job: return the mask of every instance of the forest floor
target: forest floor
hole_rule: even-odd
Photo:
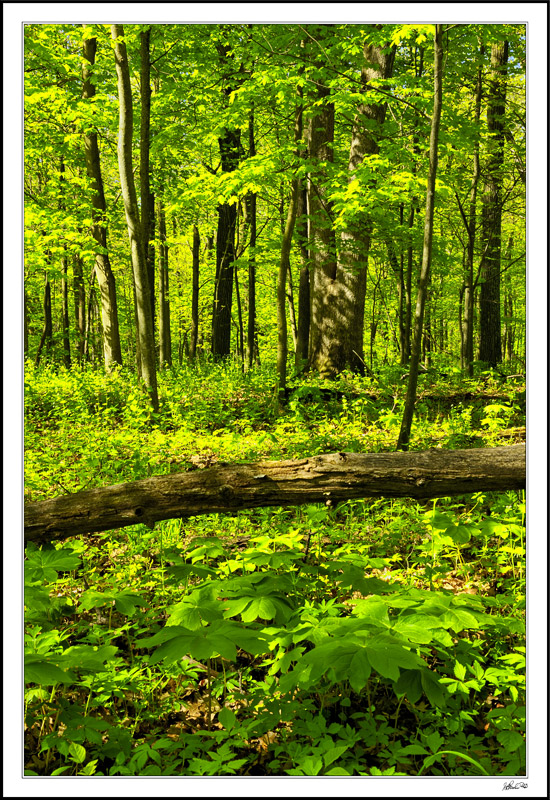
[[[525,770],[525,492],[510,491],[431,500],[352,500],[330,507],[275,508],[162,522],[153,531],[141,525],[98,535],[83,535],[55,545],[27,545],[25,565],[25,768],[28,775],[515,775]],[[347,376],[332,384],[308,381],[279,404],[273,373],[264,368],[243,375],[239,368],[199,365],[166,371],[159,377],[160,413],[152,417],[133,374],[122,370],[107,376],[98,371],[27,370],[25,381],[25,500],[37,501],[69,492],[225,462],[302,457],[336,451],[376,452],[396,449],[405,387],[399,369],[385,369],[377,380]],[[488,373],[470,381],[432,371],[421,378],[412,437],[413,449],[491,447],[525,440],[525,382]]]

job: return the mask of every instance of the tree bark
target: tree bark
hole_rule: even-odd
[[[70,536],[116,529],[141,523],[151,526],[158,520],[214,513],[233,512],[242,509],[275,506],[291,506],[315,502],[330,504],[353,498],[380,497],[411,497],[420,499],[467,494],[480,491],[500,491],[525,488],[525,444],[493,448],[449,451],[436,449],[421,452],[364,454],[344,453],[325,454],[304,459],[219,466],[185,473],[147,478],[135,482],[93,489],[25,505],[25,542],[59,540]]]
[[[501,234],[502,214],[502,183],[503,179],[506,84],[506,68],[508,57],[508,41],[493,44],[491,52],[491,75],[487,111],[488,139],[488,156],[482,204],[482,257],[480,267],[480,345],[479,350],[480,360],[494,367],[502,361],[500,293]]]
[[[466,261],[463,284],[463,313],[461,321],[461,368],[469,378],[473,376],[474,345],[474,296],[475,292],[474,269],[474,253],[476,234],[477,206],[477,192],[480,173],[479,150],[479,140],[476,140],[474,147],[472,181],[470,189],[468,220],[464,214],[463,220],[467,233],[467,244]],[[482,68],[480,63],[478,69],[475,93],[475,111],[474,120],[477,129],[479,124],[482,95]],[[480,47],[480,59],[484,53],[484,48]]]
[[[140,183],[141,217],[143,244],[147,260],[147,270],[150,295],[150,303],[153,331],[154,337],[155,325],[155,254],[153,242],[155,230],[154,209],[154,197],[150,189],[150,113],[151,103],[150,58],[150,45],[151,29],[140,32],[140,98],[141,102],[140,127]]]
[[[172,365],[171,327],[170,310],[168,257],[168,248],[166,244],[166,225],[164,204],[162,193],[158,194],[157,209],[159,232],[159,335],[159,364],[161,368]]]
[[[359,374],[365,374],[364,339],[364,318],[367,268],[372,232],[372,223],[368,214],[362,212],[342,234],[333,308],[335,317],[335,333],[337,342],[333,349],[334,371],[339,372],[347,368]],[[386,103],[364,102],[359,107],[354,123],[348,165],[348,180],[350,184],[356,177],[356,172],[365,159],[379,152],[378,137],[379,131],[385,120]],[[384,47],[366,42],[364,46],[364,65],[362,69],[362,88],[364,93],[368,92],[370,82],[391,77],[393,70],[395,48]],[[366,128],[365,121],[376,127]]]
[[[443,25],[435,25],[434,57],[434,102],[430,138],[430,161],[428,174],[424,231],[422,265],[420,273],[415,313],[413,339],[409,369],[409,376],[402,423],[397,444],[397,449],[408,450],[409,442],[415,403],[418,378],[418,372],[422,346],[423,321],[430,274],[437,166],[438,162],[438,140],[442,103],[442,86],[443,52],[442,47]]]
[[[42,335],[38,347],[35,359],[35,366],[39,366],[44,346],[47,354],[47,358],[51,356],[53,331],[52,320],[51,287],[48,275],[45,276],[45,283],[43,304],[44,316],[44,326]],[[48,253],[48,259],[50,258]]]
[[[212,353],[215,359],[229,356],[231,339],[231,314],[234,278],[235,244],[235,237],[237,218],[237,204],[222,203],[218,207],[218,223],[216,243],[216,274],[212,322]],[[237,168],[241,151],[240,129],[226,128],[223,135],[218,138],[222,172],[230,172]],[[238,84],[229,55],[229,46],[218,42],[217,49],[225,83],[224,92],[229,104],[229,97]]]
[[[111,25],[111,34],[115,44],[115,56],[119,101],[119,133],[117,150],[122,193],[124,204],[129,237],[136,295],[139,349],[143,379],[148,390],[154,411],[158,411],[158,399],[154,340],[147,269],[147,264],[132,167],[132,147],[133,111],[128,60],[122,25]]]
[[[93,190],[93,213],[92,234],[99,247],[95,258],[97,279],[100,289],[104,360],[106,371],[110,370],[113,363],[122,365],[122,358],[119,329],[116,286],[107,249],[107,234],[105,222],[106,206],[102,177],[97,132],[91,127],[84,136],[84,144],[87,173],[92,182]],[[83,49],[83,99],[92,99],[96,93],[95,85],[91,79],[97,45],[97,38],[84,40]]]
[[[189,356],[193,361],[196,357],[197,351],[199,324],[199,279],[200,257],[200,238],[198,226],[194,224],[193,230],[192,265],[192,291],[191,314],[191,328]]]
[[[327,178],[325,164],[333,163],[334,127],[334,105],[330,100],[330,89],[322,84],[318,84],[318,101],[321,109],[311,121],[310,136],[310,157],[317,165],[311,170],[308,188],[308,203],[309,211],[311,268],[312,272],[310,332],[308,351],[309,355],[309,367],[317,371],[322,377],[332,377],[335,372],[332,350],[337,342],[338,333],[334,326],[334,295],[333,288],[337,270],[336,241],[333,226],[333,213],[332,206],[325,183]]]
[[[83,277],[83,265],[81,256],[75,255],[73,263],[73,283],[74,305],[75,318],[78,340],[77,344],[78,362],[81,363],[84,355],[85,334],[86,324],[86,298]]]

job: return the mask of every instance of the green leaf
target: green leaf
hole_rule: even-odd
[[[344,745],[342,746],[337,746],[330,749],[325,753],[323,755],[323,760],[326,768],[328,766],[339,758],[349,749],[349,745]]]
[[[454,674],[459,681],[464,681],[466,674],[466,669],[464,665],[457,661],[455,661],[454,668]]]
[[[348,680],[354,691],[359,694],[367,683],[371,674],[371,665],[365,648],[359,648],[352,658],[349,664],[349,671]]]
[[[218,714],[218,720],[226,730],[230,730],[234,728],[236,724],[236,716],[234,712],[228,708],[224,706]]]
[[[414,704],[419,700],[422,694],[422,683],[420,670],[404,670],[395,684],[395,690],[398,695],[405,694],[410,702]]]
[[[40,685],[54,685],[58,683],[68,684],[74,682],[74,676],[69,672],[63,670],[58,666],[50,661],[46,657],[30,656],[26,656],[25,660],[24,675],[26,683],[36,683]]]
[[[75,763],[81,763],[85,760],[86,756],[86,749],[81,745],[72,741],[69,746],[69,752],[70,756]]]
[[[422,688],[432,706],[443,707],[446,703],[446,699],[444,691],[442,687],[439,683],[436,676],[429,670],[421,671],[421,678]]]
[[[514,731],[506,730],[502,730],[497,735],[497,739],[507,752],[513,752],[525,744],[522,735]]]

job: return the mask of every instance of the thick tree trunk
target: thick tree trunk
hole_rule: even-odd
[[[413,340],[409,369],[409,376],[402,423],[397,444],[397,449],[408,450],[409,442],[415,403],[418,378],[418,372],[422,346],[423,322],[430,274],[437,166],[438,162],[438,141],[442,104],[442,86],[443,52],[442,47],[443,25],[435,25],[434,57],[434,102],[430,138],[430,160],[427,185],[422,264],[419,280],[415,314]]]
[[[488,156],[482,204],[482,257],[480,267],[480,346],[479,350],[480,360],[493,367],[502,362],[500,290],[501,234],[502,204],[502,172],[504,161],[504,141],[506,86],[506,68],[508,57],[508,41],[493,44],[491,54],[491,76],[487,112],[488,137]]]
[[[132,167],[132,146],[133,112],[128,60],[122,25],[111,25],[111,35],[115,42],[115,59],[118,85],[119,105],[119,118],[118,157],[121,186],[129,237],[136,295],[139,350],[143,380],[149,393],[153,409],[158,412],[158,399],[154,340],[147,269],[147,264]]]
[[[25,542],[59,540],[70,536],[115,529],[142,523],[152,526],[155,521],[213,513],[232,512],[247,508],[323,503],[330,504],[352,498],[381,497],[412,497],[418,499],[467,494],[480,491],[500,491],[525,488],[525,444],[504,447],[450,451],[435,449],[421,452],[364,454],[340,453],[321,455],[305,459],[222,466],[167,476],[158,476],[129,483],[93,489],[25,505]]]
[[[113,363],[122,364],[122,357],[119,330],[116,287],[107,249],[107,233],[105,225],[106,204],[103,185],[97,134],[91,127],[84,136],[84,144],[87,172],[93,187],[93,215],[92,234],[100,249],[96,256],[96,273],[100,290],[103,337],[103,346],[105,367],[108,372]],[[92,38],[84,41],[83,48],[83,99],[91,99],[96,95],[95,85],[91,79],[98,39]]]
[[[218,223],[216,245],[216,277],[214,295],[212,326],[212,353],[215,359],[229,356],[231,339],[231,314],[234,278],[234,262],[236,257],[235,238],[237,219],[237,204],[222,203],[218,207]],[[240,129],[225,129],[224,134],[218,138],[222,172],[231,172],[237,168],[241,152]],[[224,90],[228,104],[230,95],[238,87],[238,80],[234,72],[229,46],[218,42],[217,49],[225,83]]]
[[[337,373],[347,368],[364,375],[365,365],[363,340],[367,266],[372,234],[372,223],[367,213],[359,214],[342,234],[334,306],[338,310],[335,321],[337,344],[334,349],[334,368]],[[378,136],[386,115],[386,103],[366,102],[359,106],[353,128],[348,167],[348,181],[356,180],[356,172],[365,159],[379,152]],[[364,65],[362,71],[362,87],[364,93],[368,92],[370,82],[391,77],[396,49],[365,43],[364,50]]]
[[[338,330],[335,326],[335,313],[334,284],[337,269],[336,244],[333,222],[332,204],[328,199],[325,163],[333,163],[334,127],[334,105],[329,98],[330,90],[321,84],[318,87],[318,99],[321,108],[311,121],[310,136],[310,158],[317,163],[310,173],[308,197],[312,280],[309,352],[309,366],[323,376],[332,377],[336,370],[332,351],[337,345]]]

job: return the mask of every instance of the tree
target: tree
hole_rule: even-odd
[[[231,330],[231,312],[233,291],[235,252],[235,234],[237,218],[237,206],[235,202],[228,201],[218,204],[218,221],[216,241],[216,272],[212,324],[212,353],[215,358],[228,356],[230,352]],[[242,149],[240,129],[228,124],[218,139],[222,173],[232,172],[237,168]],[[223,91],[226,104],[238,83],[233,62],[228,43],[217,41],[216,45],[224,86]]]
[[[84,137],[84,145],[87,173],[93,187],[93,211],[92,234],[98,246],[95,257],[96,273],[100,290],[103,336],[103,345],[105,368],[109,371],[113,364],[122,364],[122,358],[119,329],[117,299],[115,279],[111,267],[107,246],[107,233],[105,221],[106,205],[102,176],[97,132],[93,126],[86,130]],[[82,69],[84,81],[82,95],[85,100],[92,101],[96,94],[96,88],[92,78],[98,39],[92,37],[84,40]]]
[[[341,234],[337,280],[338,289],[334,304],[334,335],[338,343],[335,347],[333,370],[338,372],[348,368],[355,372],[365,374],[365,363],[363,347],[364,313],[366,289],[366,273],[372,234],[372,222],[366,212],[359,212]],[[348,167],[348,183],[350,187],[358,181],[358,171],[365,160],[379,152],[378,140],[385,117],[387,104],[381,101],[381,97],[370,89],[370,83],[391,78],[396,48],[387,43],[380,44],[367,40],[364,45],[364,63],[361,75],[362,92],[369,100],[360,104],[354,121]],[[371,26],[373,36],[375,27],[379,29],[383,26]]]
[[[119,131],[117,151],[121,186],[129,238],[136,297],[137,334],[143,379],[148,390],[154,411],[158,411],[158,400],[154,341],[146,256],[132,168],[132,149],[133,113],[128,58],[122,25],[111,25],[111,36],[115,43],[114,47],[119,99]]]
[[[434,47],[434,102],[430,137],[429,166],[426,200],[422,264],[419,280],[415,312],[413,339],[409,369],[409,373],[403,418],[397,444],[397,449],[408,450],[415,402],[422,343],[423,321],[431,262],[436,179],[438,160],[438,141],[442,104],[442,87],[443,51],[442,47],[443,25],[436,25]]]
[[[482,255],[480,267],[480,342],[479,353],[480,359],[494,368],[502,359],[500,293],[502,207],[503,199],[502,191],[503,175],[506,86],[506,67],[508,59],[508,40],[493,43],[491,50],[491,70],[487,108],[488,153],[482,202]]]
[[[150,296],[150,304],[154,336],[155,320],[155,252],[153,243],[155,231],[154,209],[155,205],[154,195],[151,191],[150,142],[151,89],[150,66],[150,50],[151,26],[140,32],[140,97],[141,101],[140,128],[140,206],[143,244],[147,260],[147,271]]]

